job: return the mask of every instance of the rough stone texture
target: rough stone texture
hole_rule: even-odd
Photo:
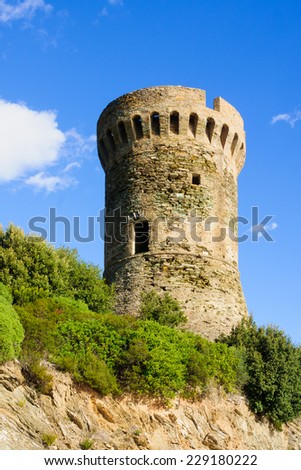
[[[138,314],[142,291],[154,288],[160,291],[168,291],[182,303],[189,320],[187,328],[212,339],[222,332],[227,333],[247,312],[239,276],[237,243],[231,235],[235,228],[229,221],[237,216],[237,178],[245,160],[245,135],[241,116],[231,105],[221,98],[214,99],[214,109],[206,108],[204,90],[172,86],[144,89],[125,95],[110,103],[100,116],[98,123],[98,141],[99,157],[106,174],[106,211],[107,215],[105,253],[105,276],[109,282],[116,282],[118,295],[117,312]],[[135,238],[136,227],[142,221],[148,221],[149,247],[142,253],[137,253]],[[208,217],[217,217],[209,223]],[[222,239],[216,240],[224,232]]]
[[[45,448],[42,436],[52,436],[56,438],[50,449],[79,449],[84,441],[90,441],[93,449],[151,449],[155,450],[184,449],[218,449],[222,450],[247,449],[301,450],[301,418],[285,426],[281,432],[274,429],[265,421],[260,421],[250,412],[243,397],[223,394],[214,390],[206,397],[198,401],[192,402],[176,399],[168,408],[152,399],[139,399],[131,395],[125,395],[120,398],[102,397],[87,387],[78,387],[68,375],[49,367],[54,378],[51,396],[39,395],[27,384],[22,374],[20,366],[16,361],[0,366],[0,450],[36,450]]]

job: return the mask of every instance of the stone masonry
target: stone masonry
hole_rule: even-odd
[[[98,148],[100,161],[106,174],[106,213],[105,276],[108,281],[116,283],[118,313],[138,314],[142,291],[154,289],[160,292],[168,292],[181,303],[188,317],[187,328],[212,340],[222,333],[228,333],[247,313],[238,267],[238,246],[236,238],[237,196],[237,178],[245,160],[245,133],[241,116],[230,104],[221,98],[215,98],[213,109],[206,107],[205,90],[174,86],[163,86],[139,90],[122,96],[109,104],[100,117],[98,123]]]

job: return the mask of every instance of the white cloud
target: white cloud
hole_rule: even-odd
[[[63,145],[66,141],[66,136],[58,127],[56,119],[56,114],[52,111],[34,111],[23,105],[0,100],[0,181],[10,181],[19,178],[29,171],[39,169],[54,163],[58,160],[60,151]]]
[[[100,16],[108,16],[108,9],[105,7],[103,7],[100,13]]]
[[[263,235],[262,231],[263,232],[267,232],[268,233],[277,229],[278,228],[278,224],[275,222],[271,222],[271,223],[267,225],[263,224],[253,225],[251,228],[251,232],[256,233],[258,233],[258,239],[262,237]]]
[[[274,229],[278,228],[278,224],[275,222],[271,223],[270,226],[269,224],[267,228],[272,231],[272,230],[276,230]]]
[[[123,5],[123,0],[108,0],[108,2],[109,4],[114,6],[117,5]]]
[[[293,129],[297,121],[301,120],[301,111],[293,111],[295,112],[279,114],[273,117],[271,121],[271,124],[275,124],[276,122],[283,121],[288,122]]]
[[[37,174],[29,177],[25,182],[25,184],[31,186],[37,190],[45,190],[48,192],[52,192],[68,188],[68,187],[76,185],[77,181],[73,178],[66,176],[56,176],[45,174],[43,171]]]
[[[33,17],[37,10],[41,10],[47,12],[52,9],[52,5],[47,3],[43,0],[25,0],[21,2],[17,1],[13,2],[9,2],[5,0],[0,0],[0,22],[5,23],[10,22],[16,20],[25,19],[29,19]]]
[[[109,7],[123,6],[124,5],[123,0],[107,0],[107,5],[102,8],[98,16],[101,17],[105,17],[109,16],[110,12],[110,8]],[[92,24],[97,25],[99,24],[99,21],[97,20]]]
[[[64,145],[62,149],[62,156],[72,156],[72,158],[76,158],[84,154],[88,154],[94,151],[96,147],[96,136],[92,135],[88,137],[85,137],[79,134],[77,130],[73,128],[64,133],[66,139]]]
[[[63,173],[67,173],[74,169],[75,168],[80,168],[81,166],[82,165],[78,162],[71,162],[73,163],[69,163],[62,171]]]
[[[36,32],[37,36],[40,41],[42,49],[43,50],[50,48],[56,48],[58,45],[57,40],[53,37],[45,30],[40,28]]]
[[[56,112],[50,111],[35,111],[23,104],[13,103],[0,99],[0,182],[5,183],[17,181],[40,190],[44,189],[49,192],[67,188],[75,184],[76,180],[70,176],[70,172],[81,166],[80,161],[96,150],[96,139],[94,135],[84,137],[74,129],[64,132],[59,129]],[[54,174],[45,173],[46,169],[55,166]]]

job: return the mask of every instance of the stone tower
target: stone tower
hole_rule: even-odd
[[[230,104],[221,98],[215,98],[213,109],[206,107],[205,90],[175,86],[163,86],[143,89],[122,96],[109,104],[100,116],[97,129],[99,158],[106,174],[106,209],[105,276],[108,281],[116,283],[118,313],[138,314],[142,291],[154,289],[168,292],[181,303],[188,317],[187,328],[212,340],[222,332],[227,333],[247,312],[238,269],[238,246],[236,238],[237,196],[237,178],[245,159],[245,133],[241,116]]]

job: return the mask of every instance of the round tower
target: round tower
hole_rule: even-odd
[[[237,198],[237,178],[245,159],[245,133],[241,116],[231,105],[221,98],[215,98],[213,109],[206,107],[205,90],[174,86],[163,86],[143,89],[122,96],[109,104],[98,119],[97,133],[99,157],[106,175],[106,209],[105,276],[108,281],[116,283],[118,313],[138,314],[142,292],[153,289],[168,292],[182,304],[188,318],[187,328],[210,339],[217,337],[221,333],[228,333],[247,313],[238,267],[238,246],[236,236]]]

